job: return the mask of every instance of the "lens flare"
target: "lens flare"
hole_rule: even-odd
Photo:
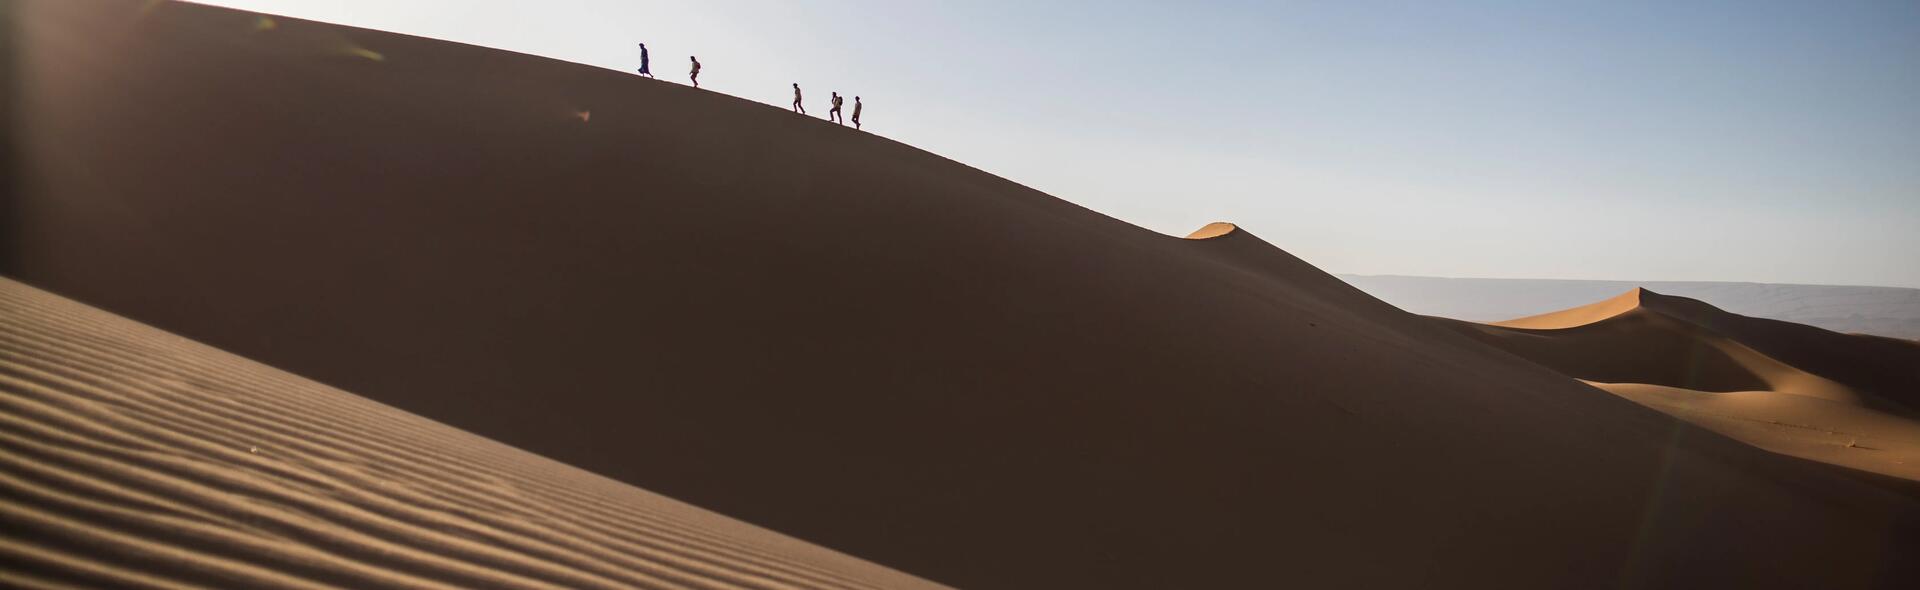
[[[342,51],[348,55],[364,58],[376,62],[383,62],[385,59],[384,55],[376,51],[355,45],[347,45]]]
[[[277,22],[271,18],[263,15],[257,16],[252,30],[256,32],[270,31],[278,27]]]

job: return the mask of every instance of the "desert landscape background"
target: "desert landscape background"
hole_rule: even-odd
[[[1181,238],[1143,229],[908,145],[724,95],[533,56],[387,33],[172,2],[24,0],[13,2],[19,77],[9,133],[17,162],[4,239],[8,480],[0,489],[10,584],[315,585],[1118,588],[1275,585],[1385,587],[1906,587],[1920,576],[1920,500],[1912,486],[1913,343],[1749,318],[1637,291],[1597,307],[1492,326],[1418,315],[1396,308],[1227,222]],[[1813,424],[1831,437],[1741,427],[1759,420]]]
[[[1805,324],[1837,332],[1866,334],[1911,340],[1920,339],[1920,288],[1707,282],[1451,278],[1379,275],[1336,274],[1339,278],[1391,304],[1414,313],[1479,322],[1494,322],[1581,306],[1641,287],[1663,294],[1702,300],[1734,314]]]

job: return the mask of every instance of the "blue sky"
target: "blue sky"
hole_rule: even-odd
[[[1715,280],[1920,287],[1920,1],[1577,2],[1531,1],[1409,2],[1049,2],[518,0],[213,0],[208,3],[447,39],[629,71],[638,66],[634,43],[646,41],[662,79],[684,81],[687,54],[701,56],[703,87],[784,107],[797,81],[820,108],[831,90],[864,96],[868,129],[1006,177],[1137,225],[1178,236],[1216,219],[1237,224],[1331,272],[1448,276],[1644,280]]]

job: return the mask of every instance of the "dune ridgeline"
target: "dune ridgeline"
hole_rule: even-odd
[[[94,508],[6,538],[15,559],[96,582],[123,573],[193,585],[194,560],[218,555],[300,581],[333,582],[355,533],[410,544],[427,532],[337,525],[327,514],[419,508],[386,505],[395,495],[356,492],[484,469],[509,483],[416,490],[450,504],[422,528],[523,569],[505,585],[577,585],[560,570],[616,581],[650,533],[591,516],[685,509],[655,493],[775,532],[714,525],[791,552],[702,537],[714,554],[751,555],[804,579],[668,581],[663,586],[813,586],[847,578],[889,588],[920,580],[968,588],[1367,587],[1895,587],[1920,582],[1920,500],[1821,463],[1769,452],[1596,389],[1453,328],[1385,305],[1242,229],[1220,223],[1187,240],[1147,231],[910,146],[757,103],[604,69],[452,43],[172,2],[27,0],[12,2],[20,52],[13,151],[21,163],[7,231],[3,273],[24,283],[319,383],[237,390],[275,404],[209,413],[205,392],[139,376],[128,360],[69,366],[68,379],[122,385],[44,394],[113,408],[222,441],[217,461],[167,452],[143,430],[92,445],[52,430],[9,426],[9,441],[63,449],[43,471],[134,478],[143,470],[231,469],[222,502],[300,512],[263,532],[314,557],[254,563],[235,547],[262,525],[180,488],[126,485],[141,494],[104,494],[75,479],[9,480],[3,502],[10,514],[51,510],[18,497],[86,497]],[[88,346],[132,355],[148,333],[55,331],[49,306],[13,305],[7,326],[55,347]],[[138,364],[167,375],[268,371],[183,343],[193,354],[152,353]],[[154,506],[173,506],[214,532],[189,542],[128,523]],[[422,441],[368,467],[328,445],[386,446],[377,437]],[[135,555],[89,539],[100,527],[168,550]],[[487,585],[437,569],[408,572],[449,585]],[[228,451],[271,433],[263,458]],[[67,569],[53,555],[100,564],[99,574]],[[516,493],[518,479],[545,472],[538,494]],[[479,533],[494,518],[542,525]],[[302,468],[272,462],[297,440]],[[258,490],[305,487],[299,504]],[[432,445],[481,449],[493,458],[467,456]],[[620,482],[615,486],[521,451]],[[34,420],[15,404],[9,424]]]

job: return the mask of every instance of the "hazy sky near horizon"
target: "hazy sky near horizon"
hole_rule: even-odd
[[[631,72],[639,64],[635,42],[648,42],[656,76],[684,83],[688,54],[701,56],[703,88],[787,108],[792,81],[806,88],[811,110],[823,116],[829,91],[865,97],[868,129],[1156,231],[1180,236],[1211,221],[1228,220],[1330,272],[1474,277],[1739,281],[1920,287],[1920,1],[1677,2],[1599,1],[1000,2],[709,0],[203,0],[215,4],[477,44]]]

